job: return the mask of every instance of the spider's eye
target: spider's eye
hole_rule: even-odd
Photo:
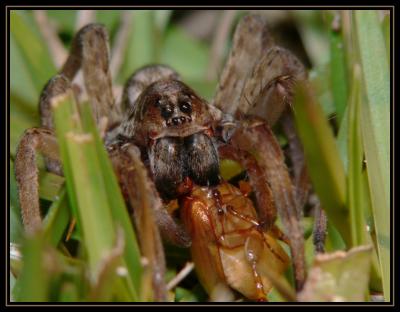
[[[190,102],[184,101],[182,102],[180,102],[179,106],[180,110],[184,113],[189,114],[192,112],[192,107]]]
[[[173,109],[172,105],[168,104],[164,106],[161,109],[161,113],[162,117],[166,119],[170,118],[173,114]]]

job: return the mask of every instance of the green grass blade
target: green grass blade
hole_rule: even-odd
[[[45,200],[54,201],[62,189],[64,182],[64,178],[50,172],[40,171],[39,174],[39,182],[40,186],[39,193],[40,198]]]
[[[367,209],[363,204],[362,178],[363,162],[363,155],[364,151],[362,146],[361,127],[361,118],[360,113],[362,93],[361,86],[361,75],[360,68],[357,63],[354,67],[354,69],[351,94],[349,104],[349,108],[348,129],[349,133],[348,142],[348,153],[349,167],[347,181],[348,189],[347,187],[348,194],[347,198],[348,202],[351,229],[352,245],[355,246],[366,244],[366,222],[365,217]]]
[[[59,140],[67,187],[69,184],[68,193],[76,203],[78,215],[78,222],[81,227],[88,255],[92,278],[95,279],[99,264],[102,258],[102,253],[106,250],[111,249],[113,240],[113,229],[108,209],[105,207],[106,199],[104,195],[103,187],[98,177],[100,171],[92,144],[93,139],[90,135],[83,132],[80,124],[70,120],[72,115],[64,114],[67,109],[76,105],[72,99],[72,94],[71,96],[58,99],[54,106],[54,116],[57,136]],[[85,188],[85,193],[78,191]],[[90,179],[93,175],[94,179]]]
[[[331,88],[334,102],[336,109],[338,124],[341,124],[347,104],[348,92],[348,84],[346,64],[346,55],[344,50],[342,30],[336,28],[341,26],[337,21],[340,13],[336,12],[332,13],[327,13],[328,18],[330,41],[330,51],[331,81]],[[336,27],[335,23],[339,24]]]
[[[71,214],[69,209],[67,197],[65,189],[63,189],[56,197],[50,208],[43,221],[44,231],[44,237],[52,246],[56,247],[61,240],[71,218]]]
[[[162,63],[167,64],[176,70],[183,78],[186,81],[191,85],[191,81],[203,80],[206,74],[209,52],[209,47],[203,43],[196,40],[185,33],[183,29],[175,26],[170,28],[165,34],[164,45],[162,48],[161,61]]]
[[[304,147],[307,165],[309,169],[311,179],[321,202],[322,206],[325,210],[329,219],[339,231],[348,246],[350,244],[350,226],[348,220],[348,212],[346,206],[346,179],[344,169],[339,154],[335,139],[322,110],[316,98],[311,89],[309,84],[299,84],[296,92],[294,108],[297,128]]]
[[[354,19],[358,43],[360,62],[362,66],[363,84],[367,100],[361,108],[362,122],[362,130],[365,153],[367,164],[368,176],[374,220],[378,244],[378,251],[382,275],[385,301],[390,300],[390,226],[390,100],[390,75],[384,38],[376,11],[363,11],[354,12]]]
[[[10,27],[11,33],[20,49],[30,73],[34,87],[39,93],[50,77],[55,74],[56,70],[53,63],[48,50],[47,51],[47,46],[43,39],[38,36],[36,32],[32,30],[24,15],[21,11],[12,10],[10,15]]]
[[[44,254],[44,241],[42,236],[39,232],[39,234],[24,241],[23,250],[23,265],[21,274],[17,280],[13,291],[13,295],[16,301],[21,302],[42,302],[47,301],[49,286],[49,276],[45,267]]]
[[[119,186],[118,182],[114,173],[112,165],[105,150],[102,142],[97,133],[95,124],[91,114],[91,109],[89,105],[82,105],[82,120],[84,129],[91,132],[95,139],[97,151],[102,170],[102,173],[105,178],[104,182],[107,190],[107,194],[112,195],[108,197],[109,203],[112,208],[111,211],[113,219],[117,223],[124,229],[126,243],[125,250],[125,259],[127,264],[131,279],[135,283],[134,286],[137,290],[140,286],[140,278],[138,278],[141,274],[142,270],[140,262],[140,252],[135,233],[132,226],[131,219],[129,215],[123,198]]]
[[[124,65],[121,69],[121,81],[125,82],[132,73],[141,66],[147,65],[156,62],[155,35],[154,12],[149,10],[144,10],[140,11],[133,11],[133,16],[132,29],[128,39],[128,44],[124,61]]]
[[[391,26],[391,21],[390,14],[385,14],[385,15],[382,22],[382,29],[385,41],[386,50],[388,63],[390,64],[391,44],[391,30],[390,32]]]
[[[91,278],[94,283],[102,271],[101,267],[107,254],[111,251],[115,242],[115,234],[116,226],[122,226],[124,230],[124,240],[126,245],[123,264],[128,270],[128,281],[122,285],[128,289],[123,292],[130,294],[130,300],[138,300],[137,294],[139,290],[141,269],[139,251],[130,221],[115,177],[102,142],[97,134],[97,129],[93,120],[91,110],[88,104],[81,105],[81,114],[77,114],[77,107],[70,95],[55,100],[54,111],[56,130],[60,143],[60,149],[63,161],[65,177],[69,196],[75,204],[77,209],[78,223],[83,238],[82,242],[88,256]],[[114,293],[118,291],[118,288],[108,287],[107,291]],[[111,298],[111,293],[107,293],[106,298]],[[121,283],[117,281],[117,285],[121,285]]]

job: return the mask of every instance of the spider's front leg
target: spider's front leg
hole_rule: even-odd
[[[279,144],[268,124],[259,118],[253,117],[241,121],[232,135],[230,143],[236,148],[254,153],[258,164],[262,170],[262,175],[265,175],[271,188],[275,205],[286,230],[285,232],[290,242],[291,251],[295,268],[295,276],[297,288],[301,289],[305,279],[304,241],[302,228],[300,222],[300,212],[297,206],[296,196],[292,181],[285,163],[283,154]]]
[[[230,159],[238,162],[242,167],[246,169],[252,189],[255,191],[256,203],[260,223],[265,231],[272,229],[276,219],[276,210],[271,189],[268,184],[267,178],[262,169],[258,164],[257,161],[253,155],[247,151],[228,144],[222,144],[218,149],[220,157],[224,159]]]
[[[70,86],[68,79],[61,75],[57,75],[49,81],[44,89],[40,98],[40,105],[43,128],[32,128],[25,131],[19,144],[17,149],[15,163],[15,173],[18,189],[22,217],[25,229],[28,234],[32,234],[41,228],[42,223],[39,202],[39,193],[38,170],[36,162],[36,154],[40,153],[44,156],[48,170],[60,175],[61,173],[61,165],[59,161],[59,150],[57,142],[52,130],[53,125],[50,113],[51,102],[53,98],[65,92]]]
[[[293,88],[296,81],[307,79],[307,72],[299,60],[289,51],[276,45],[268,29],[266,18],[260,15],[248,15],[243,18],[236,28],[230,53],[222,74],[213,104],[224,112],[237,117],[253,115],[263,118],[272,128],[278,121],[282,121],[283,129],[288,138],[290,155],[294,168],[294,178],[299,200],[302,204],[306,200],[309,186],[304,163],[304,157],[300,142],[295,131],[292,113],[290,108],[293,96]]]
[[[148,174],[148,172],[141,159],[140,150],[134,145],[130,143],[116,143],[107,147],[110,157],[121,186],[123,194],[132,212],[132,218],[135,223],[135,228],[137,232],[143,256],[148,260],[147,270],[149,278],[151,278],[154,291],[154,299],[158,301],[166,301],[166,291],[164,278],[165,274],[165,260],[160,232],[165,240],[182,247],[189,247],[191,243],[191,239],[183,228],[176,223],[166,210],[159,196],[155,186]]]
[[[166,286],[164,278],[165,274],[165,259],[161,239],[155,218],[158,211],[162,211],[162,204],[150,179],[148,178],[147,171],[140,158],[140,152],[137,147],[129,143],[121,145],[117,143],[108,147],[109,154],[123,192],[125,198],[132,212],[132,218],[135,223],[135,227],[139,241],[143,257],[147,260],[144,269],[144,279],[151,280],[154,301],[166,301]]]

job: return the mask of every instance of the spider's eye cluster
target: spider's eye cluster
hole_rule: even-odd
[[[192,112],[192,107],[191,103],[187,101],[182,101],[184,102],[180,102],[179,106],[180,110],[184,113],[189,114]]]
[[[163,106],[162,106],[161,110],[161,114],[163,118],[167,119],[171,117],[173,114],[174,109],[173,108],[171,104],[167,104]]]

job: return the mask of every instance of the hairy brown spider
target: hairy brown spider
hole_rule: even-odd
[[[179,246],[190,247],[200,280],[212,299],[221,298],[220,293],[233,289],[250,299],[264,300],[272,285],[270,281],[271,270],[280,275],[288,266],[289,258],[276,239],[283,239],[289,243],[295,270],[296,285],[299,289],[304,281],[303,235],[298,221],[308,190],[307,177],[292,119],[290,107],[294,82],[306,79],[306,73],[301,63],[288,51],[274,45],[263,16],[251,15],[243,18],[236,28],[232,49],[222,74],[214,100],[209,104],[183,82],[174,70],[164,65],[147,66],[135,72],[125,85],[121,103],[115,104],[112,89],[109,65],[108,35],[103,26],[96,24],[87,25],[78,32],[74,39],[69,57],[58,75],[52,78],[45,87],[40,98],[41,128],[28,129],[22,138],[16,155],[15,168],[24,225],[27,233],[32,233],[41,227],[38,188],[38,174],[35,165],[35,153],[39,152],[45,155],[47,170],[62,175],[57,144],[54,135],[50,104],[53,98],[73,88],[73,81],[78,71],[83,70],[85,86],[99,129],[106,129],[104,140],[128,205],[135,212],[139,208],[132,188],[135,172],[126,168],[143,167],[147,169],[145,180],[154,194],[145,194],[166,206],[180,208],[181,216],[179,222],[165,209],[155,209],[154,214],[162,237]],[[219,167],[222,158],[228,158],[239,162],[247,173],[249,186],[243,182],[236,187],[222,179]],[[289,175],[281,149],[270,128],[279,120],[282,124],[292,150],[292,157],[301,157],[294,162],[293,178]],[[166,300],[164,283],[155,282],[155,300]],[[274,224],[278,212],[285,227],[285,238]],[[164,264],[162,246],[158,245],[160,261],[151,264],[156,267]],[[153,279],[159,281],[164,268],[159,268]],[[249,193],[253,193],[254,201],[250,200]]]

